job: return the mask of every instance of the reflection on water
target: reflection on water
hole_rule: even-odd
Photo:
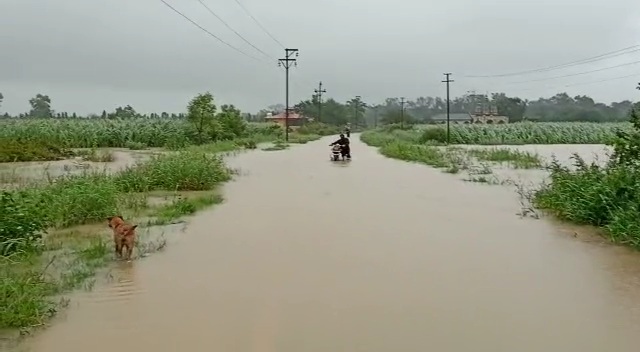
[[[78,294],[76,308],[25,345],[32,351],[244,351],[520,351],[636,351],[640,342],[640,256],[626,249],[579,240],[587,234],[567,235],[572,230],[547,221],[521,219],[513,214],[519,209],[518,199],[509,187],[486,187],[459,181],[456,177],[422,165],[387,159],[353,139],[355,158],[351,163],[326,165],[326,141],[298,146],[282,153],[258,152],[241,154],[230,162],[248,173],[225,187],[227,202],[195,217],[183,236],[164,253],[116,269],[123,280],[101,285],[91,292]]]

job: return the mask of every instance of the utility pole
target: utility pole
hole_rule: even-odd
[[[297,59],[291,57],[295,53],[296,58],[298,55],[298,49],[285,48],[285,56],[283,59],[279,59],[278,65],[285,68],[286,75],[285,92],[286,96],[285,111],[285,141],[288,142],[289,130],[289,68],[292,66],[297,66]]]
[[[353,127],[356,128],[357,128],[358,116],[358,110],[360,103],[361,96],[357,95],[355,98],[354,105],[354,122]]]
[[[401,110],[401,129],[404,129],[404,110],[405,98],[403,97],[400,98]]]
[[[315,89],[314,92],[316,93],[318,100],[318,122],[321,122],[322,102],[322,94],[325,93],[326,93],[326,89],[322,89],[322,83],[320,80],[318,89]]]
[[[446,75],[446,80],[445,80],[441,82],[446,83],[446,89],[447,109],[447,144],[450,144],[450,83],[455,81],[450,79],[451,73],[444,73],[445,77]]]

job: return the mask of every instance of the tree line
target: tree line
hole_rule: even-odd
[[[474,113],[477,107],[494,107],[499,115],[507,116],[511,122],[526,120],[550,122],[582,121],[599,122],[627,121],[629,112],[634,103],[628,100],[608,104],[597,102],[591,97],[584,95],[572,97],[566,93],[559,93],[547,98],[540,98],[536,100],[528,100],[502,93],[494,93],[490,95],[482,94],[468,94],[450,99],[450,113]],[[332,98],[323,99],[321,109],[316,95],[309,99],[301,101],[291,107],[293,111],[327,124],[342,125],[349,123],[356,126],[372,126],[403,121],[407,123],[430,123],[446,114],[447,105],[446,100],[440,97],[422,97],[404,101],[404,110],[401,109],[402,104],[399,98],[387,98],[384,102],[373,104],[365,102],[357,97],[342,103]],[[51,99],[48,95],[38,94],[29,101],[31,110],[13,117],[6,113],[0,116],[7,118],[92,118],[115,119],[138,118],[186,118],[186,113],[156,113],[142,114],[136,111],[131,105],[121,106],[110,112],[103,110],[101,114],[92,114],[81,116],[75,113],[57,112],[52,109]],[[246,121],[264,121],[268,113],[276,114],[286,110],[282,104],[276,104],[261,110],[255,114],[239,113]],[[0,92],[0,108],[4,97]]]
[[[628,114],[634,103],[628,100],[608,104],[597,102],[591,97],[584,95],[572,97],[566,93],[560,93],[548,98],[540,98],[536,100],[530,100],[509,96],[504,93],[494,93],[490,95],[480,94],[468,94],[450,99],[450,113],[475,113],[477,108],[491,111],[492,106],[496,110],[498,115],[507,116],[510,122],[516,122],[524,120],[547,122],[587,121],[592,122],[611,122],[628,120]],[[382,103],[370,104],[354,99],[341,103],[331,99],[323,101],[320,119],[325,123],[336,124],[343,124],[349,121],[353,124],[373,126],[379,124],[397,123],[402,120],[407,123],[428,123],[443,117],[447,110],[447,100],[439,97],[419,97],[414,100],[405,100],[403,105],[399,98],[388,98]],[[319,106],[316,96],[295,105],[294,109],[314,119],[318,118]]]

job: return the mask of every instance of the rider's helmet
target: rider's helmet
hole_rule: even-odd
[[[341,133],[340,136],[340,138],[344,138],[345,136],[345,135]]]

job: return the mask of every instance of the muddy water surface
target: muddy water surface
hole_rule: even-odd
[[[640,256],[625,249],[574,239],[574,229],[544,221],[518,218],[519,203],[511,188],[462,182],[456,177],[425,166],[386,159],[353,138],[354,160],[350,163],[329,163],[328,140],[295,147],[288,151],[244,153],[232,161],[245,174],[225,187],[226,203],[195,217],[182,237],[164,252],[133,263],[118,265],[114,272],[115,281],[75,296],[71,308],[48,329],[26,342],[23,350],[36,352],[171,351],[292,351],[520,351],[639,351],[640,335]]]
[[[105,148],[97,150],[100,152],[108,152],[112,153],[114,160],[110,162],[95,162],[83,160],[80,156],[70,159],[42,162],[22,162],[0,163],[0,188],[9,188],[22,186],[26,184],[40,182],[65,175],[81,174],[83,172],[105,172],[110,173],[120,171],[125,168],[134,165],[139,161],[149,158],[154,151],[150,150],[138,151],[133,151],[122,148]]]

